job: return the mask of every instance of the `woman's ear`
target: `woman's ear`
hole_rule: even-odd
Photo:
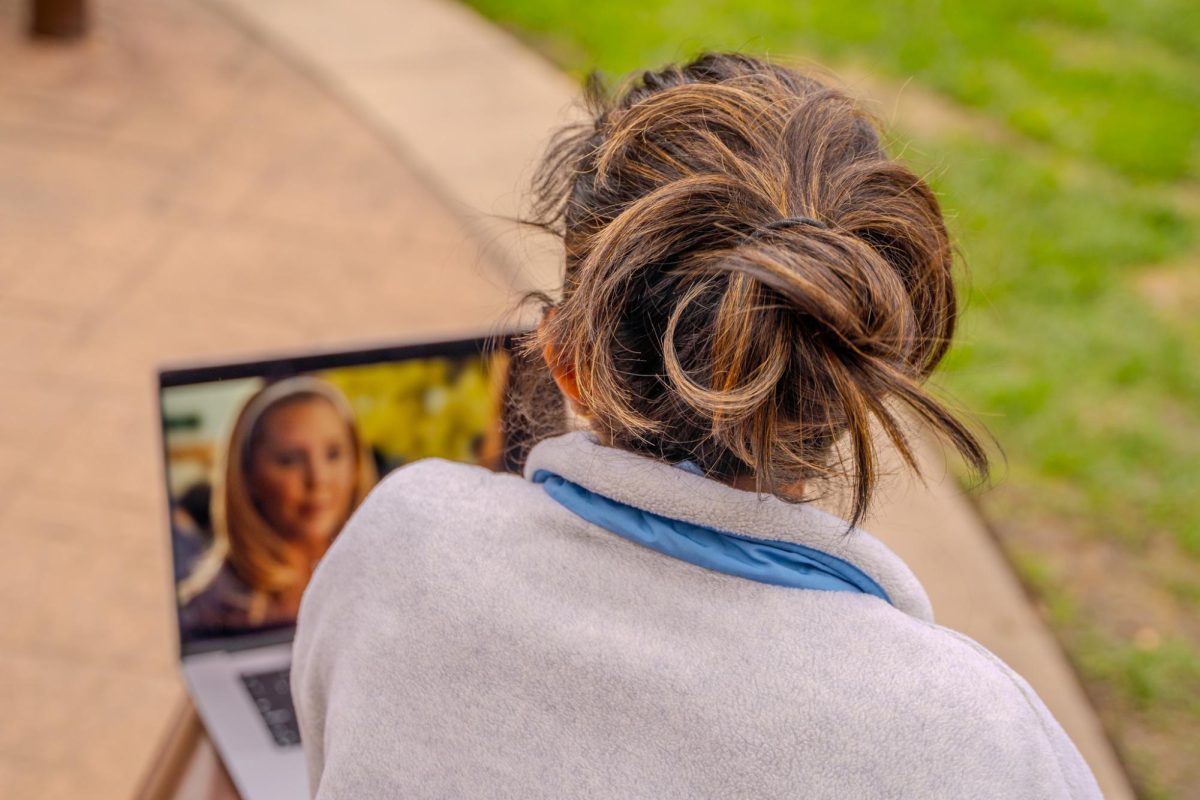
[[[554,342],[545,337],[544,331],[547,321],[557,314],[557,308],[551,308],[546,313],[539,325],[539,332],[543,334],[543,339],[546,343],[543,348],[543,357],[558,388],[567,399],[576,413],[582,416],[587,416],[589,410],[580,395],[576,372],[572,360],[565,357],[558,349]]]

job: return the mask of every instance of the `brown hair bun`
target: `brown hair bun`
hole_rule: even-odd
[[[529,340],[531,349],[550,343],[573,364],[594,428],[613,445],[669,461],[690,460],[718,480],[754,476],[759,491],[779,494],[792,483],[839,474],[854,478],[852,525],[864,516],[879,470],[868,427],[872,416],[913,469],[916,461],[893,404],[905,406],[951,442],[980,476],[987,476],[987,455],[975,436],[921,386],[949,347],[957,319],[952,252],[937,199],[922,179],[884,153],[877,122],[841,91],[786,68],[740,54],[705,54],[687,65],[644,74],[610,99],[593,76],[584,95],[593,121],[558,132],[534,179],[534,223],[563,237],[566,255],[563,295],[556,314]],[[852,463],[848,469],[831,464],[835,443],[845,434]]]

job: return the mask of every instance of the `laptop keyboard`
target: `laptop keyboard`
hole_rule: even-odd
[[[300,736],[290,689],[290,673],[288,669],[276,671],[241,675],[241,679],[259,711],[277,745],[283,747],[300,745]]]

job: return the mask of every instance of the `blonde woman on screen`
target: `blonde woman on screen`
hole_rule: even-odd
[[[360,439],[352,409],[343,394],[331,384],[309,376],[298,376],[269,384],[249,399],[237,418],[215,480],[211,508],[214,537],[213,546],[179,588],[183,629],[191,633],[289,623],[295,618],[300,598],[314,567],[351,514],[377,480],[369,452]]]

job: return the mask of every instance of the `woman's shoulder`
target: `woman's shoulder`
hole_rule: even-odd
[[[1031,729],[1046,734],[1052,741],[1061,730],[1056,720],[1033,688],[1019,673],[986,647],[962,633],[940,625],[921,623],[930,629],[930,634],[949,655],[943,674],[945,685],[958,687],[982,706],[990,705],[1015,718],[1024,719]]]
[[[889,614],[886,622],[881,624],[893,662],[891,669],[902,669],[920,677],[916,687],[919,691],[936,690],[942,698],[954,703],[958,693],[970,698],[978,707],[992,703],[1006,707],[1015,712],[1026,711],[1040,712],[1038,697],[1020,675],[990,650],[964,634],[947,627],[905,615]]]
[[[540,488],[516,475],[495,472],[480,466],[432,458],[411,463],[389,473],[369,494],[353,514],[318,566],[311,585],[319,583],[324,574],[351,570],[361,574],[384,568],[401,556],[411,565],[417,565],[431,550],[469,547],[481,538],[492,538],[507,525],[526,519],[534,506],[548,502]]]
[[[442,458],[425,458],[405,465],[388,473],[370,493],[381,498],[415,500],[464,491],[487,491],[497,486],[510,488],[509,483],[525,484],[524,480],[518,476],[507,473],[500,473],[479,465],[447,460]]]
[[[515,475],[494,472],[482,467],[438,459],[424,459],[389,472],[360,504],[314,570],[301,604],[295,645],[299,654],[310,657],[312,648],[333,653],[355,639],[354,631],[394,629],[394,622],[387,622],[397,608],[407,609],[415,620],[440,618],[462,593],[469,593],[481,570],[502,568],[505,549],[497,540],[530,518],[530,507],[545,497],[540,488]]]
[[[480,516],[492,518],[508,509],[523,507],[544,494],[539,488],[517,475],[496,472],[481,466],[433,458],[428,458],[406,465],[391,472],[373,489],[346,526],[361,528],[385,528],[418,517],[429,523],[443,519],[459,528]]]
[[[965,634],[942,626],[909,617],[895,620],[890,629],[894,646],[886,662],[890,688],[911,700],[907,707],[917,730],[940,731],[950,751],[963,754],[966,763],[979,763],[977,758],[989,757],[997,764],[1025,764],[1032,774],[1051,775],[1065,797],[1100,797],[1093,775],[1073,742],[1030,684],[1001,658]],[[1041,773],[1034,766],[1043,765]]]

